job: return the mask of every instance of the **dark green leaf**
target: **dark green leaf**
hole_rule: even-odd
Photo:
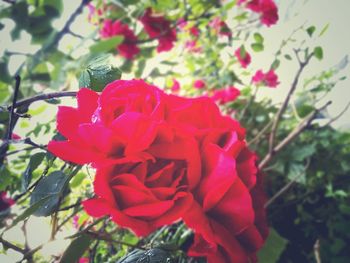
[[[79,259],[84,253],[86,251],[93,240],[90,236],[86,234],[82,234],[82,235],[72,241],[68,247],[63,254],[62,257],[59,262],[62,263],[70,263],[77,262]]]
[[[35,169],[41,164],[43,160],[46,155],[46,153],[40,152],[38,153],[34,153],[36,154],[32,155],[29,161],[29,163],[22,177],[22,185],[23,191],[26,191],[30,183],[32,178],[32,174]]]
[[[311,26],[306,29],[306,30],[309,36],[312,37],[313,33],[315,32],[316,28],[315,26]]]
[[[90,87],[91,83],[91,79],[90,76],[89,71],[85,69],[81,74],[79,80],[79,87]]]
[[[289,55],[287,53],[284,57],[288,60],[292,60],[292,57]]]
[[[259,43],[254,43],[250,45],[252,46],[250,47],[254,50],[252,51],[259,52],[260,52],[264,50],[264,48],[263,44]]]
[[[278,260],[281,254],[285,248],[288,242],[287,240],[283,238],[272,228],[271,227],[269,236],[265,244],[262,249],[258,252],[258,258],[260,263],[276,263]]]
[[[314,53],[315,57],[319,60],[322,60],[323,58],[323,51],[322,47],[319,46],[314,48]]]
[[[107,52],[113,49],[117,46],[122,42],[124,38],[121,36],[117,36],[104,40],[102,40],[95,44],[90,47],[90,51],[94,53]]]
[[[33,204],[46,197],[50,197],[40,208],[35,211],[34,215],[39,216],[47,216],[53,213],[57,207],[59,201],[63,196],[64,190],[67,183],[69,177],[65,175],[62,171],[55,171],[45,177],[41,180],[35,188],[31,196],[30,204]]]
[[[89,73],[91,79],[91,83],[90,88],[96,91],[102,91],[105,87],[109,83],[114,81],[120,79],[122,74],[120,70],[118,68],[114,67],[111,65],[107,65],[103,68],[89,68],[87,69]]]

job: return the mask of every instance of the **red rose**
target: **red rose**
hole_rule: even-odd
[[[49,150],[64,159],[82,164],[91,162],[98,168],[94,183],[95,197],[84,202],[85,210],[92,216],[110,215],[112,219],[121,226],[130,228],[138,235],[146,235],[160,227],[181,219],[194,230],[195,238],[189,254],[193,256],[206,256],[209,263],[244,263],[255,259],[256,252],[262,245],[267,234],[260,178],[257,185],[256,155],[247,149],[245,141],[245,131],[238,122],[222,114],[212,99],[207,97],[185,98],[166,94],[157,88],[139,80],[116,81],[108,85],[100,95],[87,89],[80,90],[78,94],[78,108],[60,107],[58,115],[58,129],[68,140],[61,142],[50,142]]]
[[[123,24],[122,22],[118,20],[113,22],[113,21],[108,19],[104,21],[103,27],[100,32],[101,37],[106,38],[114,37],[119,35],[124,37],[124,41],[115,48],[119,51],[120,55],[128,59],[133,59],[140,51],[136,44],[137,38],[134,33],[128,26],[127,24]]]
[[[171,50],[176,40],[176,32],[175,28],[171,28],[171,23],[162,16],[152,13],[152,8],[147,8],[144,14],[140,19],[141,22],[150,38],[157,38],[159,43],[157,49],[158,52],[167,51]]]
[[[51,141],[48,146],[49,151],[62,159],[79,164],[83,164],[92,163],[95,167],[115,163],[122,163],[130,161],[143,161],[153,158],[145,151],[155,138],[157,129],[164,114],[164,106],[162,102],[162,97],[165,96],[161,90],[140,80],[133,80],[129,81],[117,80],[107,85],[100,95],[95,92],[85,88],[81,89],[77,95],[78,107],[76,108],[61,106],[58,111],[57,118],[57,130],[68,140],[64,141]]]
[[[204,98],[186,99],[170,95],[168,104],[172,111],[169,115],[169,123],[175,123],[178,127],[182,125],[182,130],[190,132],[195,135],[200,145],[201,163],[201,179],[192,192],[194,199],[192,206],[184,215],[184,222],[195,231],[195,241],[188,253],[193,256],[206,256],[210,263],[248,262],[254,260],[256,252],[262,245],[266,237],[266,221],[264,214],[263,201],[259,200],[262,189],[261,184],[256,184],[257,175],[256,156],[246,148],[244,129],[237,122],[226,116],[222,115],[217,107],[210,98]],[[198,114],[205,111],[205,115]]]

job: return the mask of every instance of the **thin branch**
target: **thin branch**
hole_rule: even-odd
[[[19,86],[20,88],[21,79],[19,75],[15,76],[15,80],[16,80],[14,92],[12,103],[12,107],[10,111],[9,121],[7,133],[7,140],[9,140],[12,138],[12,134],[14,126],[14,104],[15,106],[17,101],[19,90]]]
[[[314,252],[316,263],[321,263],[320,248],[320,239],[317,239],[314,245]]]
[[[251,140],[246,144],[249,146],[256,142],[257,141],[259,141],[260,137],[269,129],[272,124],[272,120],[268,122],[266,126],[262,128],[260,132]]]
[[[25,254],[26,252],[26,250],[17,246],[18,245],[14,245],[14,244],[9,242],[5,240],[1,237],[0,238],[0,243],[2,243],[5,248],[10,248],[22,254]]]
[[[306,59],[304,62],[299,61],[299,68],[292,83],[291,87],[282,105],[276,114],[271,130],[269,141],[269,153],[270,155],[272,151],[274,146],[274,142],[279,123],[285,110],[286,110],[290,100],[298,85],[299,80],[302,73],[304,69],[314,55],[312,52]],[[298,56],[298,51],[295,51],[297,58]]]
[[[329,120],[324,126],[324,127],[329,125],[331,124],[337,120],[348,110],[350,106],[350,101],[339,114]]]
[[[276,199],[282,195],[288,190],[292,187],[291,186],[295,184],[300,177],[304,175],[306,171],[310,164],[310,159],[308,159],[306,164],[304,170],[301,172],[290,181],[275,194],[268,200],[264,206],[266,208],[272,204]]]
[[[12,107],[16,108],[24,106],[28,106],[34,102],[43,100],[47,100],[55,98],[66,97],[75,97],[77,93],[76,91],[69,91],[65,92],[56,92],[38,95],[34,96],[30,98],[24,99],[19,101],[13,106],[7,106],[7,110],[11,110],[12,108]]]
[[[320,108],[315,110],[311,113],[301,122],[299,124],[292,132],[290,132],[288,136],[283,139],[280,143],[271,150],[259,164],[259,168],[261,171],[272,158],[274,155],[280,151],[286,146],[301,133],[304,129],[308,127],[320,111],[321,111],[327,107],[331,104],[331,101],[328,101],[325,105]]]
[[[134,245],[123,241],[117,240],[116,240],[110,236],[106,233],[102,234],[97,232],[92,231],[88,231],[85,233],[97,239],[107,241],[107,242],[119,244],[134,248],[135,249],[140,249],[145,250],[145,248],[141,246],[137,245]]]

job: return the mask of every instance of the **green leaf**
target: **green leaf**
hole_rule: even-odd
[[[81,74],[79,78],[79,86],[80,88],[85,87],[90,87],[91,83],[91,79],[90,76],[89,71],[85,69]]]
[[[33,214],[40,208],[49,200],[50,196],[47,196],[43,198],[34,203],[21,214],[13,220],[12,224],[7,228],[11,228],[20,222],[24,220],[29,217],[29,216]]]
[[[95,44],[90,47],[90,51],[94,53],[98,53],[107,52],[113,49],[117,46],[123,41],[124,37],[120,36],[116,36],[105,40],[102,40]]]
[[[33,191],[32,196],[31,194],[30,204],[33,204],[46,197],[49,197],[47,201],[38,209],[35,211],[34,215],[39,216],[47,216],[53,213],[57,207],[58,204],[63,195],[64,190],[68,180],[70,177],[65,175],[62,171],[55,171],[43,178],[38,184]]]
[[[314,48],[314,53],[315,57],[319,60],[322,60],[323,58],[323,51],[322,47],[319,46]]]
[[[23,174],[22,179],[22,185],[23,191],[26,191],[30,183],[32,178],[32,174],[35,169],[41,164],[47,153],[41,152],[33,154],[30,159],[27,167]]]
[[[86,174],[82,172],[80,172],[76,174],[73,178],[70,184],[71,187],[74,188],[78,187],[86,177]]]
[[[323,28],[320,33],[319,36],[320,37],[326,33],[329,28],[329,25],[331,24],[327,23]]]
[[[102,91],[105,87],[109,83],[114,81],[120,79],[122,74],[120,70],[118,68],[114,67],[111,65],[105,65],[105,66],[97,68],[97,67],[87,69],[89,73],[91,80],[91,84],[90,88],[96,91]]]
[[[259,33],[254,33],[254,35],[253,36],[256,42],[256,43],[261,44],[265,41],[264,40],[263,36]]]
[[[257,255],[258,255],[259,263],[276,263],[284,250],[288,242],[287,240],[282,237],[272,228],[270,228],[270,233],[263,248],[259,251]]]
[[[271,66],[271,70],[272,69],[276,70],[279,66],[280,64],[280,60],[276,59],[276,61],[275,59]]]
[[[288,54],[287,53],[284,57],[288,60],[292,60],[292,57]]]
[[[77,262],[79,259],[84,253],[88,248],[93,240],[90,236],[86,234],[82,234],[82,235],[72,241],[68,247],[63,254],[62,257],[59,262],[62,263],[70,263]]]
[[[312,37],[313,33],[315,32],[316,28],[315,26],[311,26],[306,29],[306,30],[309,36]]]
[[[251,49],[252,47],[253,51],[258,52],[260,52],[264,50],[264,47],[262,43],[255,43],[251,44]]]

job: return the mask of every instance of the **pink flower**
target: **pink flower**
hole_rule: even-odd
[[[184,29],[187,25],[187,21],[183,18],[180,18],[177,23],[177,25],[178,25],[180,29]]]
[[[245,68],[251,63],[251,57],[250,55],[244,48],[240,47],[235,51],[235,55],[237,58],[242,67]]]
[[[193,85],[196,89],[203,89],[206,85],[206,83],[202,80],[196,80]]]
[[[164,51],[168,51],[172,49],[176,40],[176,30],[171,28],[171,23],[162,16],[152,13],[152,8],[147,8],[145,14],[139,19],[143,25],[145,30],[149,36],[149,37],[158,39],[158,44],[157,51],[160,52]]]
[[[80,258],[78,262],[79,263],[89,263],[89,258],[85,257],[81,258]]]
[[[185,48],[189,50],[188,51],[192,52],[197,53],[202,51],[202,49],[199,45],[198,47],[198,41],[196,40],[187,40],[185,44]]]
[[[171,91],[174,92],[178,92],[180,89],[180,83],[175,79],[173,79],[173,84],[171,88]]]
[[[219,18],[221,17],[215,17],[210,23],[209,21],[209,26],[213,28],[215,30],[217,34],[224,36],[230,37],[232,34],[232,33],[226,23]]]
[[[273,0],[239,0],[238,3],[239,5],[242,4],[246,3],[246,7],[252,11],[260,14],[260,18],[261,22],[265,25],[270,26],[274,24],[278,21],[278,10],[277,6]]]
[[[12,134],[12,140],[20,140],[21,138],[21,136],[17,135],[19,134],[13,133]]]
[[[278,10],[276,5],[273,0],[262,0],[260,6],[261,13],[261,17],[260,19],[262,23],[263,24],[269,26],[270,26],[277,23],[279,17],[278,16]]]
[[[266,73],[263,73],[262,70],[258,70],[255,74],[252,79],[252,82],[258,85],[262,84],[268,87],[274,88],[279,84],[278,77],[275,73],[274,70],[271,70]]]
[[[196,26],[192,26],[189,30],[189,31],[193,36],[198,37],[200,32],[198,28]]]
[[[226,104],[226,103],[234,101],[240,94],[240,90],[239,90],[233,86],[230,86],[224,89],[216,90],[215,90],[213,95],[212,98],[213,100],[218,102],[220,104]]]
[[[128,59],[133,59],[140,51],[136,44],[137,38],[134,33],[128,26],[127,24],[123,24],[122,22],[118,20],[113,22],[112,20],[108,19],[104,21],[104,24],[100,32],[101,37],[104,38],[109,38],[120,35],[124,37],[124,38],[123,42],[116,47],[116,48],[120,54],[122,56]]]

